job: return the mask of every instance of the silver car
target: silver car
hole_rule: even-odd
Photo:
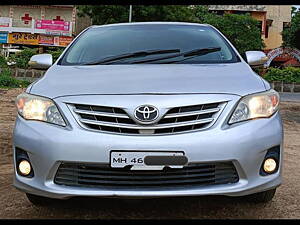
[[[43,77],[28,87],[26,91],[17,97],[16,103],[18,112],[13,137],[14,162],[15,166],[14,186],[25,193],[30,201],[35,204],[45,203],[49,199],[66,199],[77,196],[138,198],[211,195],[244,196],[255,202],[266,202],[271,200],[281,182],[283,143],[283,131],[281,118],[278,111],[279,95],[251,68],[263,65],[266,60],[265,53],[257,51],[247,51],[242,57],[230,42],[213,26],[190,23],[166,22],[153,22],[149,23],[130,23],[96,26],[92,26],[83,31],[65,50],[58,60],[52,66],[52,56],[48,54],[34,55],[28,63],[34,68],[49,68]]]

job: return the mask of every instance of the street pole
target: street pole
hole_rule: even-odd
[[[129,22],[133,21],[132,20],[132,5],[130,5],[129,12]]]

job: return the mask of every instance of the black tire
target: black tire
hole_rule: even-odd
[[[53,204],[54,203],[54,199],[49,198],[41,196],[34,195],[32,194],[26,193],[26,195],[28,199],[33,205],[40,206],[45,206],[51,204]]]
[[[249,202],[258,203],[265,203],[270,202],[273,198],[275,194],[276,190],[276,188],[274,189],[268,190],[266,191],[253,194],[246,196],[246,197]]]

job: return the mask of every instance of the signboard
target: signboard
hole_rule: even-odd
[[[66,37],[60,36],[59,39],[59,46],[67,47],[66,46],[74,39],[71,37]]]
[[[24,33],[10,33],[8,36],[8,43],[17,44],[37,45],[39,44],[39,36],[38,34]]]
[[[44,35],[40,34],[39,37],[39,45],[43,45],[58,46],[65,47],[71,42],[73,38],[72,37],[54,36]]]
[[[59,31],[46,31],[46,35],[59,36],[61,35],[61,32]]]
[[[44,45],[54,45],[54,36],[41,35],[40,33],[39,38],[39,44]]]
[[[7,43],[7,38],[8,34],[6,33],[0,33],[0,43]]]
[[[0,27],[9,27],[10,22],[10,18],[8,17],[0,17]]]
[[[70,29],[70,22],[64,21],[45,20],[36,20],[35,27],[35,28],[40,29],[44,29],[50,32],[53,31],[69,31]]]
[[[56,36],[54,38],[54,44],[55,46],[59,46],[59,38],[60,37]]]
[[[63,36],[53,36],[41,34],[21,33],[8,33],[10,34],[4,33],[0,33],[0,43],[20,44],[29,45],[42,45],[57,46],[66,47],[73,39],[73,37]]]
[[[277,48],[271,51],[267,54],[268,60],[265,64],[264,66],[267,67],[269,67],[271,63],[276,57],[289,55],[295,58],[300,62],[300,51],[298,49],[294,48],[285,48],[279,47],[281,48]]]

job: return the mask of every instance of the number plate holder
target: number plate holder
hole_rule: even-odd
[[[178,151],[167,151],[161,152],[147,151],[143,152],[139,151],[111,151],[110,154],[110,166],[113,168],[123,168],[127,166],[132,166],[130,170],[161,170],[166,166],[168,166],[172,168],[181,168],[185,165],[146,165],[145,162],[145,157],[150,156],[184,156],[184,152]]]

